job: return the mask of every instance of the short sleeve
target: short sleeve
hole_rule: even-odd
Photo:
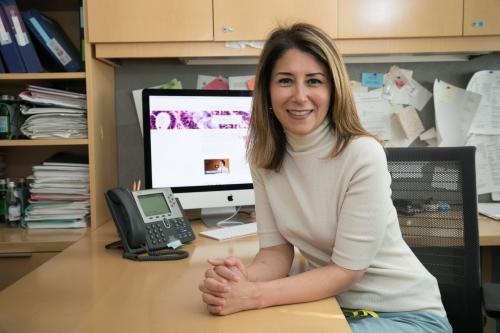
[[[288,243],[284,237],[281,234],[278,229],[274,215],[268,199],[267,191],[264,185],[264,178],[262,174],[269,171],[258,169],[252,167],[251,170],[255,196],[255,203],[256,217],[259,240],[260,248],[264,248]]]
[[[349,158],[352,171],[346,193],[340,209],[339,220],[332,257],[332,261],[341,266],[348,269],[358,270],[367,268],[381,247],[388,223],[393,218],[390,214],[395,214],[391,199],[390,176],[387,167],[386,156],[382,146],[372,138],[359,138],[349,144],[353,145]]]

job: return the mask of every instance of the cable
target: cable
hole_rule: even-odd
[[[216,225],[218,227],[226,227],[240,225],[244,224],[244,222],[238,221],[228,221],[232,218],[237,215],[242,207],[243,206],[239,206],[234,213],[225,219],[217,222]]]

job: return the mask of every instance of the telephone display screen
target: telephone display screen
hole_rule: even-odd
[[[154,194],[141,195],[137,196],[142,209],[142,210],[147,217],[164,214],[171,213],[171,211],[164,197],[163,193],[152,193]]]

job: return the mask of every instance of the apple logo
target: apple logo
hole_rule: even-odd
[[[228,201],[233,201],[233,195],[230,195],[227,197]]]

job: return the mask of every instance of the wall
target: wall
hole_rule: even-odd
[[[158,85],[175,78],[181,81],[184,88],[191,89],[196,88],[197,74],[214,75],[222,74],[226,76],[249,75],[255,73],[255,66],[251,65],[199,66],[187,66],[175,59],[157,59],[153,60],[124,60],[121,67],[116,70],[116,95],[118,148],[119,160],[119,185],[129,187],[134,179],[144,178],[142,138],[132,97],[131,90]],[[472,75],[477,71],[486,69],[500,70],[500,52],[477,57],[467,62],[412,63],[394,64],[406,69],[414,70],[413,77],[425,87],[432,92],[433,81],[437,78],[456,86],[465,88]],[[392,63],[386,64],[348,64],[348,69],[351,79],[360,81],[362,72],[388,72]],[[426,128],[434,126],[434,111],[432,99],[419,114]]]

